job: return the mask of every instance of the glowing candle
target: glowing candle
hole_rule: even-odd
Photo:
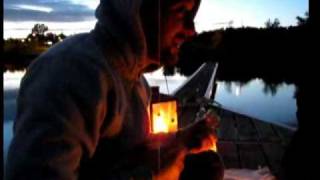
[[[176,132],[178,129],[177,107],[177,104],[175,100],[170,100],[172,101],[168,101],[156,102],[151,104],[151,111],[152,129],[152,133],[161,133]]]
[[[168,131],[168,125],[165,121],[163,115],[163,113],[159,113],[154,119],[153,130],[154,133],[161,133],[159,132],[167,133]]]

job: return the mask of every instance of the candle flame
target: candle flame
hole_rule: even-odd
[[[163,117],[161,113],[155,118],[154,123],[154,133],[161,133],[159,132],[167,133],[168,131],[168,126]]]
[[[177,108],[176,103],[175,101],[171,101],[167,102],[161,102],[152,104],[152,133],[163,133],[176,132],[178,128]]]

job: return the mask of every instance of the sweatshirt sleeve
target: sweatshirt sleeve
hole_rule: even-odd
[[[81,62],[56,61],[54,65],[49,60],[44,67],[45,58],[40,58],[37,63],[34,63],[24,77],[20,87],[19,97],[17,102],[18,106],[17,114],[14,126],[14,136],[9,149],[8,157],[5,176],[7,180],[24,179],[40,180],[49,179],[71,180],[78,178],[78,172],[81,161],[91,157],[95,151],[99,138],[100,128],[103,122],[107,109],[106,101],[107,83],[98,66]]]

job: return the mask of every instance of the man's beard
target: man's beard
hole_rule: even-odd
[[[178,54],[175,54],[170,51],[170,48],[166,48],[162,50],[160,55],[160,59],[161,65],[169,67],[171,67],[175,66],[178,62]]]

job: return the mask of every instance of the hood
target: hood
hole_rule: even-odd
[[[100,0],[100,4],[96,10],[96,16],[98,20],[94,31],[98,36],[98,41],[105,41],[103,42],[104,53],[107,53],[108,62],[127,79],[132,80],[138,80],[142,73],[149,67],[154,65],[159,66],[158,62],[153,61],[147,57],[147,46],[146,39],[143,28],[140,15],[140,8],[143,0]]]

